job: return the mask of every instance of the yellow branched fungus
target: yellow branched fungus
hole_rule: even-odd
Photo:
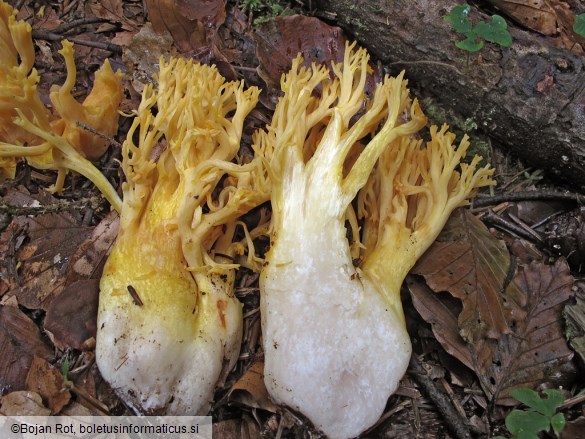
[[[208,412],[216,384],[224,367],[231,370],[238,356],[242,331],[242,306],[234,295],[235,258],[241,251],[241,245],[232,243],[239,217],[270,198],[270,190],[267,171],[262,156],[270,151],[258,151],[259,156],[246,164],[235,161],[240,145],[244,119],[256,104],[260,90],[254,87],[244,90],[243,82],[226,82],[215,68],[179,59],[161,60],[158,86],[146,86],[133,124],[123,147],[122,167],[128,181],[123,185],[123,204],[118,238],[107,261],[101,281],[96,354],[101,373],[125,401],[145,413],[202,414]]]
[[[99,158],[105,151],[108,145],[103,136],[114,136],[118,126],[118,107],[122,98],[121,73],[114,73],[108,61],[98,70],[92,91],[81,105],[71,94],[76,76],[72,44],[64,39],[61,52],[67,66],[67,79],[62,87],[54,86],[50,96],[57,113],[52,114],[41,102],[37,89],[40,77],[34,66],[34,50],[31,25],[21,20],[16,20],[17,11],[5,2],[0,2],[0,176],[14,178],[16,158],[26,158],[29,164],[39,169],[50,169],[58,171],[57,181],[51,190],[58,192],[62,190],[67,170],[75,170],[95,183],[115,209],[120,209],[121,201],[106,179],[89,161]]]
[[[343,64],[332,64],[332,73],[324,67],[303,68],[299,56],[281,82],[283,97],[278,102],[272,122],[266,132],[257,135],[259,144],[273,144],[275,149],[270,163],[272,183],[272,240],[260,278],[262,323],[265,354],[265,383],[273,399],[302,412],[330,438],[355,437],[376,422],[407,368],[412,351],[400,300],[400,287],[408,271],[436,237],[455,207],[463,205],[476,188],[493,184],[491,168],[479,166],[477,156],[469,165],[459,163],[469,145],[465,139],[457,148],[453,146],[454,135],[432,126],[428,143],[413,137],[427,122],[416,100],[411,101],[404,77],[386,77],[368,101],[364,93],[369,58],[364,49],[346,48]],[[347,238],[346,221],[351,225],[352,246]]]
[[[64,58],[67,69],[67,77],[65,83],[61,86],[55,86],[51,88],[50,98],[54,107],[61,117],[54,125],[56,131],[62,131],[62,137],[82,153],[89,160],[99,159],[105,152],[108,146],[108,141],[104,138],[97,136],[79,124],[83,124],[106,137],[113,137],[118,129],[118,108],[123,96],[120,81],[122,76],[121,72],[114,73],[107,58],[95,75],[92,90],[81,105],[71,94],[73,88],[75,84],[76,70],[74,59],[73,44],[64,39],[63,47],[59,52]]]

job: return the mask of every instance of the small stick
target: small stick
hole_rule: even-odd
[[[416,382],[420,385],[422,389],[434,403],[444,419],[449,429],[457,439],[471,439],[471,434],[469,424],[467,418],[460,417],[447,396],[437,388],[433,380],[427,374],[425,370],[419,362],[415,355],[412,355],[409,366],[410,368],[410,374]]]
[[[122,47],[118,45],[110,43],[105,43],[97,41],[85,40],[77,38],[67,37],[68,40],[75,44],[87,46],[105,50],[110,51],[117,54],[122,54]],[[32,32],[33,38],[38,39],[50,41],[60,41],[65,38],[63,35],[51,32],[51,31],[36,30]]]
[[[504,202],[513,201],[549,200],[562,200],[573,201],[581,204],[585,204],[585,196],[580,194],[567,192],[553,191],[529,191],[525,192],[515,192],[490,196],[488,195],[479,194],[472,200],[473,207],[482,207],[499,204]]]
[[[483,217],[482,219],[487,222],[495,226],[505,230],[513,233],[532,242],[535,240],[534,233],[537,232],[530,233],[522,227],[512,222],[507,220],[496,214],[490,209]],[[539,240],[542,242],[542,239]]]

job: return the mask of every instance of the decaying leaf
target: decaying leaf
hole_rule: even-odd
[[[154,77],[158,70],[158,64],[161,56],[168,58],[171,54],[171,47],[173,39],[168,31],[163,31],[155,32],[151,23],[146,23],[134,37],[124,50],[123,57],[126,67],[128,76],[131,78],[132,85],[137,92],[142,93],[147,84],[154,83]]]
[[[567,332],[570,344],[581,359],[583,365],[585,362],[585,292],[582,287],[577,290],[575,303],[567,305],[564,310],[564,315],[567,327]]]
[[[0,400],[0,414],[4,416],[46,416],[50,415],[51,411],[43,405],[42,397],[38,393],[22,390],[9,393],[3,396]]]
[[[273,88],[278,88],[282,74],[290,70],[293,60],[300,51],[304,59],[303,65],[309,66],[313,63],[323,63],[328,65],[332,62],[339,62],[343,60],[345,43],[345,38],[341,29],[326,24],[317,18],[298,15],[293,16],[277,17],[259,26],[254,34],[254,38],[257,44],[257,55],[259,63],[258,73],[267,84]]]
[[[489,2],[520,23],[528,28],[545,35],[552,35],[557,32],[556,17],[554,11],[547,0],[489,0]]]
[[[89,279],[78,281],[68,286],[57,298],[53,300],[48,308],[44,323],[45,329],[56,347],[61,350],[72,348],[80,350],[87,350],[87,340],[96,337],[97,325],[97,317],[99,290],[99,279]]]
[[[64,287],[65,273],[70,259],[81,243],[89,237],[92,228],[78,225],[75,219],[68,213],[59,213],[33,217],[29,216],[16,217],[0,237],[3,252],[6,256],[2,262],[3,277],[9,281],[10,290],[5,294],[16,296],[19,304],[30,309],[46,309],[52,299],[61,293]],[[7,200],[12,205],[41,207],[56,202],[53,197],[43,192],[34,197],[22,192],[16,196],[13,192]]]
[[[583,439],[583,433],[585,430],[585,417],[581,416],[575,420],[567,422],[566,426],[562,431],[560,435],[561,439]]]
[[[40,395],[51,411],[51,414],[57,414],[68,404],[71,398],[71,394],[64,386],[64,380],[62,375],[57,369],[42,358],[35,356],[30,367],[26,380],[26,385],[29,391],[37,392]]]
[[[249,407],[256,408],[276,413],[277,409],[275,404],[271,401],[264,383],[264,361],[259,361],[254,363],[234,385],[229,392],[228,399],[230,402]]]
[[[512,332],[507,323],[510,312],[501,299],[501,291],[506,281],[510,267],[510,257],[504,242],[494,239],[482,223],[462,209],[454,214],[435,243],[419,261],[411,272],[424,275],[430,288],[435,291],[448,291],[455,297],[461,300],[463,308],[458,318],[459,324],[459,331],[464,340],[472,344],[483,338],[496,338],[503,334]],[[518,300],[521,293],[512,284],[507,293]]]
[[[558,0],[488,0],[491,4],[495,6],[508,16],[527,28],[544,35],[549,36],[555,36],[554,40],[557,45],[581,54],[585,45],[585,38],[575,33],[572,27],[574,22],[575,12],[571,10],[570,6],[567,2]]]
[[[92,1],[87,3],[92,13],[95,17],[101,18],[113,24],[116,24],[126,31],[136,31],[136,25],[125,16],[123,6],[122,0],[102,0],[98,1]]]
[[[117,236],[119,221],[119,215],[115,212],[111,212],[97,225],[88,239],[80,245],[75,253],[71,258],[66,274],[65,284],[70,285],[75,282],[82,280],[93,279],[99,279],[106,259]]]
[[[0,306],[0,353],[0,389],[5,392],[25,389],[26,377],[34,356],[38,356],[47,360],[51,360],[53,356],[53,351],[44,341],[36,324],[15,306]]]
[[[171,34],[177,47],[182,52],[194,51],[208,45],[208,41],[212,39],[215,34],[215,28],[222,24],[226,17],[224,0],[207,0],[199,2],[189,2],[181,0],[146,0],[149,12],[149,17],[156,32],[160,33],[167,31]]]
[[[564,337],[561,313],[563,306],[573,295],[572,289],[574,281],[563,258],[550,266],[538,261],[519,265],[517,271],[509,270],[510,256],[505,246],[489,234],[483,224],[466,211],[459,211],[448,223],[443,233],[416,266],[414,272],[424,276],[429,286],[413,277],[409,278],[409,287],[414,305],[423,318],[432,325],[435,336],[447,351],[475,371],[488,398],[500,404],[515,404],[508,391],[518,387],[534,388],[539,385],[556,386],[569,384],[573,378],[572,353]]]

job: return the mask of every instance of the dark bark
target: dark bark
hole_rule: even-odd
[[[318,15],[334,17],[337,24],[395,73],[404,68],[412,88],[425,95],[433,96],[445,108],[475,120],[478,126],[492,138],[529,164],[544,170],[576,188],[585,189],[585,71],[583,58],[552,45],[551,41],[508,24],[514,41],[511,48],[503,48],[494,44],[486,44],[483,49],[466,60],[466,53],[455,47],[454,43],[462,39],[443,18],[459,2],[447,0],[373,0],[360,2],[353,0],[317,0]],[[473,22],[490,19],[474,8],[469,16]]]

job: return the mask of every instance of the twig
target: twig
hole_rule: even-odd
[[[524,228],[512,222],[507,220],[496,214],[491,210],[490,210],[481,218],[485,221],[506,231],[515,233],[515,234],[532,242],[535,240],[535,231],[530,228],[530,232]],[[543,242],[542,238],[536,240],[540,242]]]
[[[488,195],[479,194],[472,200],[473,207],[482,207],[499,204],[504,202],[517,201],[548,200],[562,200],[573,201],[581,204],[585,204],[585,196],[580,194],[567,192],[551,191],[529,191],[525,192],[514,192],[490,196]]]
[[[566,400],[559,408],[559,410],[563,410],[567,408],[569,408],[577,404],[581,403],[585,401],[585,394],[580,394]]]
[[[91,395],[83,389],[78,387],[71,381],[64,381],[64,387],[68,390],[74,393],[89,404],[95,409],[99,411],[103,415],[108,415],[109,411],[108,407],[96,398]]]
[[[110,145],[113,145],[121,149],[122,145],[122,144],[110,136],[108,136],[103,133],[84,123],[80,121],[76,121],[76,126],[77,126],[109,142]]]
[[[86,25],[93,24],[104,23],[109,21],[101,18],[93,17],[95,18],[89,18],[79,19],[64,23],[61,25],[49,31],[50,33],[59,34],[63,34],[73,29]],[[40,29],[38,32],[42,32]],[[35,30],[32,34],[34,35]]]
[[[96,197],[91,198],[84,198],[72,201],[62,200],[58,201],[57,203],[39,206],[26,206],[14,205],[1,200],[0,203],[0,214],[4,214],[15,217],[16,216],[38,216],[48,214],[52,214],[69,211],[82,211],[89,207],[96,210],[104,199]]]
[[[543,240],[540,234],[536,232],[533,228],[527,224],[511,212],[507,212],[507,214],[511,220],[533,237],[535,239],[542,244]]]
[[[426,371],[419,362],[416,355],[412,355],[409,366],[411,375],[416,382],[420,385],[422,389],[433,402],[439,412],[442,416],[447,426],[457,439],[471,439],[471,433],[469,424],[467,418],[461,418],[449,400],[442,391],[437,388],[433,380],[428,376]]]
[[[50,31],[37,30],[32,32],[33,38],[38,39],[50,41],[60,41],[65,38],[66,38],[71,42],[79,45],[83,45],[88,47],[92,47],[109,51],[119,54],[122,54],[122,47],[116,44],[85,40],[76,38],[66,37],[60,34],[54,33]]]

